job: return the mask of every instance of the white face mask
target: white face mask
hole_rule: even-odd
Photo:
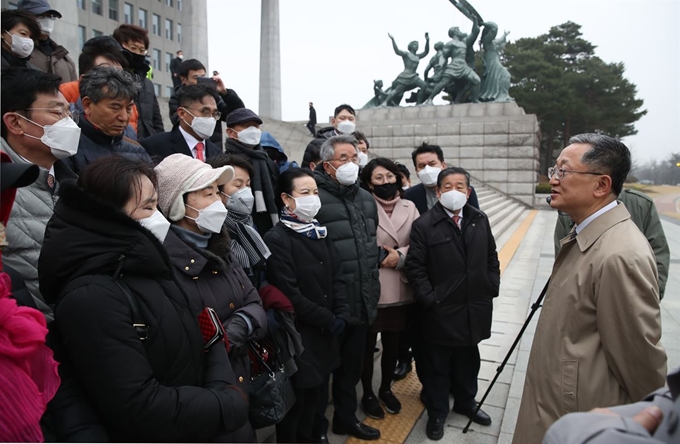
[[[190,126],[195,133],[202,139],[207,139],[212,136],[216,123],[216,119],[213,117],[201,117],[195,116],[187,110],[183,108],[186,112],[194,117],[194,118]],[[185,119],[184,122],[188,124]]]
[[[34,48],[34,40],[22,36],[14,34],[10,34],[8,31],[4,31],[12,37],[11,49],[12,53],[19,58],[25,58],[31,55]]]
[[[184,57],[185,56],[181,55],[176,56],[181,60],[184,58]]]
[[[254,198],[252,191],[250,187],[245,187],[240,189],[235,192],[230,196],[228,196],[228,200],[226,204],[226,208],[230,211],[234,213],[245,214],[251,214],[254,203]]]
[[[56,20],[55,18],[45,17],[41,18],[38,18],[37,20],[40,26],[41,30],[43,34],[50,35],[54,29],[55,24]]]
[[[359,161],[359,166],[362,167],[366,165],[368,163],[369,159],[367,154],[360,151],[359,151],[358,155]]]
[[[295,201],[296,208],[292,210],[295,215],[299,217],[302,221],[307,222],[311,222],[317,214],[321,206],[320,198],[316,195],[312,195],[299,197],[288,196],[292,197]]]
[[[456,211],[461,209],[466,204],[467,200],[467,196],[466,194],[456,190],[452,190],[441,194],[440,201],[442,205],[446,208],[451,211]]]
[[[238,135],[238,140],[243,144],[251,146],[255,146],[259,144],[261,139],[261,130],[253,126],[245,129],[237,133]]]
[[[157,210],[149,217],[143,219],[137,220],[141,225],[152,233],[162,244],[166,236],[170,226],[170,222]]]
[[[354,132],[356,127],[355,123],[351,121],[347,120],[344,120],[337,123],[337,131],[343,134],[350,134]]]
[[[43,128],[44,132],[43,136],[39,138],[24,133],[25,136],[41,141],[50,148],[52,153],[56,158],[61,159],[75,155],[77,153],[81,130],[75,122],[69,117],[65,117],[54,124],[43,126],[19,114],[17,114],[26,120],[34,124]]]
[[[186,218],[195,221],[199,229],[204,233],[220,233],[221,230],[228,213],[227,210],[219,199],[203,209],[199,210],[187,204],[186,206],[198,212],[198,215],[195,219],[185,215]]]
[[[339,183],[346,186],[353,185],[356,181],[358,177],[359,167],[358,165],[352,162],[348,162],[336,169],[329,163],[336,171],[336,178]]]
[[[432,187],[436,185],[438,176],[441,171],[441,167],[433,167],[428,165],[418,173],[420,179],[424,186],[428,187]]]

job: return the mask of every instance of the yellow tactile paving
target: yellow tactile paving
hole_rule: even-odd
[[[500,265],[501,276],[505,269],[509,264],[537,214],[537,210],[534,209],[529,213],[525,219],[516,230],[498,254]]]
[[[392,444],[397,443],[401,444],[405,441],[425,408],[419,399],[422,386],[416,374],[414,365],[413,369],[403,380],[395,382],[392,387],[392,391],[402,404],[402,409],[399,414],[393,415],[386,412],[384,419],[379,420],[367,417],[363,422],[368,425],[379,429],[381,433],[381,438],[371,443],[387,443]],[[365,441],[352,437],[345,442],[348,444],[366,444],[367,441]]]
[[[423,412],[424,407],[419,398],[422,386],[416,374],[415,368],[408,374],[406,378],[393,384],[392,391],[402,404],[402,411],[395,416],[385,412],[385,419],[379,420],[367,417],[363,422],[368,425],[379,429],[381,433],[381,438],[374,442],[378,444],[382,443],[391,444],[403,444]],[[532,210],[516,230],[498,254],[501,274],[509,264],[537,214],[537,210]],[[352,437],[347,440],[345,444],[364,444],[368,442]]]

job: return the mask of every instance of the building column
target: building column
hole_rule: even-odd
[[[260,51],[259,111],[259,116],[279,120],[281,120],[281,80],[280,57],[279,14],[279,0],[262,0],[261,7],[261,28]]]

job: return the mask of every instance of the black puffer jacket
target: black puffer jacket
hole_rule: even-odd
[[[296,327],[301,336],[304,350],[301,356],[297,359],[298,370],[291,379],[295,387],[306,388],[320,385],[331,372],[340,365],[340,354],[336,336],[331,335],[329,331],[336,317],[348,321],[349,317],[349,310],[345,296],[345,285],[341,276],[339,258],[335,247],[330,239],[313,239],[292,230],[280,222],[267,233],[264,238],[271,252],[271,256],[267,259],[267,280],[282,291],[291,302],[295,311]]]
[[[154,134],[161,133],[165,131],[158,101],[154,89],[152,81],[148,78],[136,75],[137,79],[141,83],[141,88],[135,101],[138,110],[137,139],[140,141]]]
[[[228,332],[230,323],[244,315],[250,320],[253,330],[247,339],[249,341],[262,339],[267,331],[266,315],[263,309],[261,299],[247,276],[229,249],[230,239],[224,228],[221,235],[213,235],[207,249],[195,247],[186,242],[177,235],[172,227],[166,237],[164,244],[179,281],[194,305],[214,308]],[[238,385],[243,391],[247,390],[250,379],[250,363],[245,346],[232,348],[229,355]],[[251,428],[247,426],[235,435],[237,442],[248,441],[254,437]]]
[[[144,148],[136,142],[126,138],[122,135],[114,137],[109,136],[94,127],[84,116],[80,116],[78,125],[81,129],[81,135],[77,153],[62,161],[72,170],[79,175],[88,164],[99,158],[110,156],[115,154],[123,156],[132,160],[152,162]]]
[[[331,126],[332,127],[325,127],[317,131],[317,137],[311,141],[307,146],[305,150],[305,154],[306,152],[311,150],[315,147],[320,147],[326,140],[335,135],[335,128]],[[304,164],[304,158],[303,161]]]
[[[226,439],[226,434],[244,425],[247,420],[247,402],[242,392],[234,387],[235,377],[227,359],[226,348],[215,347],[205,354],[203,350],[203,340],[197,324],[197,311],[173,277],[172,266],[160,243],[152,234],[122,212],[96,199],[72,185],[65,185],[47,229],[39,264],[41,290],[48,301],[55,304],[55,321],[60,345],[74,376],[92,405],[112,442],[187,441],[221,441]],[[130,302],[112,277],[124,283],[139,306],[139,312],[149,328],[148,339],[142,342],[134,328]],[[82,406],[76,405],[72,416],[61,416],[74,424],[60,426],[77,432],[80,422],[91,421],[90,417],[79,417],[83,412]]]
[[[346,297],[349,305],[352,324],[370,325],[377,315],[377,305],[380,295],[380,289],[378,263],[378,248],[376,238],[378,215],[376,202],[372,195],[356,183],[350,186],[342,186],[323,171],[322,163],[313,174],[319,188],[319,195],[322,205],[317,217],[318,222],[327,227],[329,236],[338,250],[341,262],[341,273],[346,285]]]

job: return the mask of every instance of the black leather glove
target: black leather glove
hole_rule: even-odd
[[[230,321],[225,327],[225,328],[230,345],[231,348],[240,348],[244,346],[247,340],[248,336],[248,332],[249,328],[246,322],[242,317],[234,314]]]
[[[340,318],[335,318],[331,327],[329,331],[331,335],[337,335],[341,334],[344,330],[347,324],[345,320]]]

